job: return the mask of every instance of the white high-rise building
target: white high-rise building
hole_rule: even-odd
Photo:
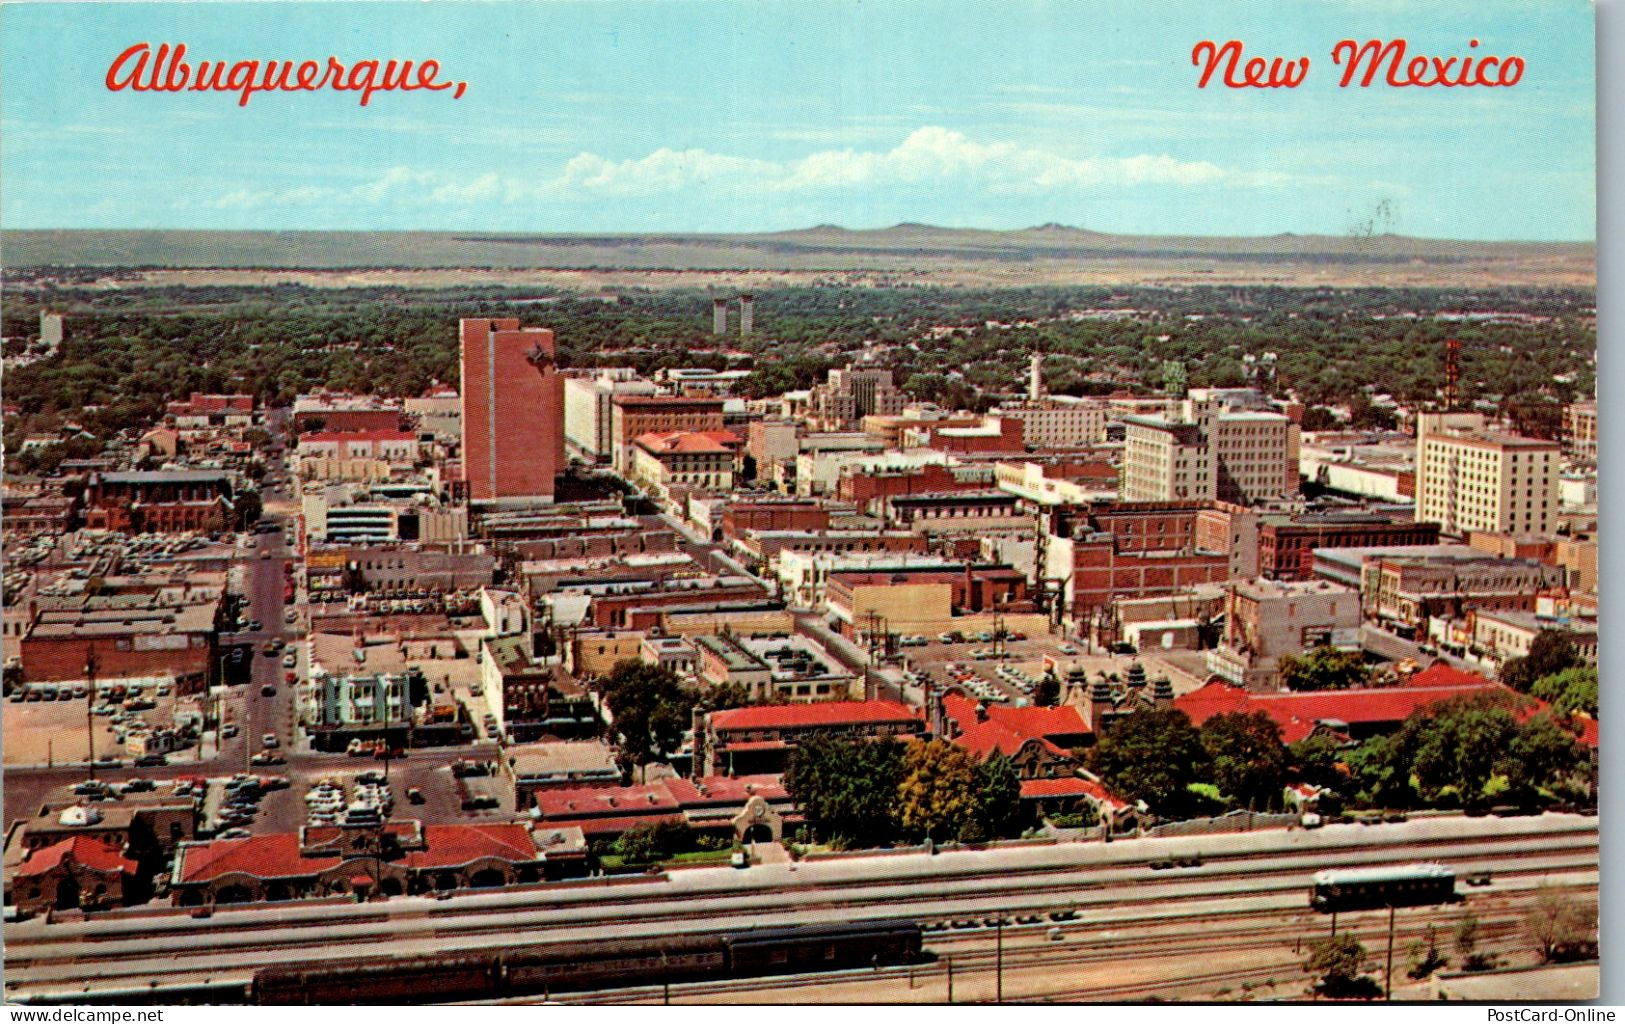
[[[1268,410],[1264,396],[1249,389],[1192,389],[1183,405],[1178,419],[1152,416],[1132,416],[1125,419],[1125,445],[1121,497],[1127,501],[1221,500],[1243,505],[1289,498],[1298,492],[1299,428],[1288,417]]]
[[[1555,515],[1560,503],[1561,450],[1558,443],[1488,429],[1483,416],[1475,413],[1424,413],[1418,417],[1416,473],[1417,522],[1437,522],[1446,534],[1463,534],[1474,531],[1520,534],[1547,534],[1555,528]]]

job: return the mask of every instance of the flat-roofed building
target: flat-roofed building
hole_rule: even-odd
[[[1552,533],[1559,501],[1560,448],[1557,443],[1486,429],[1482,415],[1454,413],[1423,413],[1418,418],[1417,455],[1417,522],[1438,522],[1445,533],[1459,536],[1473,530],[1506,533]]]

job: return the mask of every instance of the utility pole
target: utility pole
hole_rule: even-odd
[[[996,921],[996,1003],[1002,1004],[1003,998],[1002,976],[1003,954],[1003,945],[1002,938],[1005,921],[1001,915]]]
[[[1394,904],[1390,903],[1390,909],[1388,928],[1386,964],[1384,986],[1384,1001],[1391,1001],[1391,988],[1395,926],[1395,917],[1396,909]]]
[[[947,973],[947,1001],[950,1005],[954,1003],[953,978],[953,967],[951,956],[945,958]]]
[[[86,707],[87,753],[88,779],[95,780],[94,722],[93,709],[96,699],[96,672],[97,666],[94,642],[89,645],[85,669],[88,683],[88,693]]]

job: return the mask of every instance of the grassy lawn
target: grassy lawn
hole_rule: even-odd
[[[709,851],[695,851],[678,854],[668,859],[665,863],[688,863],[725,862],[729,861],[733,852],[731,849]]]

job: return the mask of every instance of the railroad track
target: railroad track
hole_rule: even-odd
[[[993,902],[993,906],[965,906],[959,913],[1051,912],[1063,908],[1099,912],[1144,902],[1144,890],[1159,890],[1163,904],[1199,902],[1221,896],[1236,898],[1271,895],[1306,884],[1300,873],[1334,865],[1367,861],[1367,854],[1316,858],[1310,865],[1271,857],[1253,862],[1248,869],[1154,872],[1143,869],[1119,869],[1057,880],[1004,876],[992,891],[962,882],[931,887],[930,892],[905,892],[910,887],[890,883],[844,888],[854,896],[843,900],[821,898],[833,887],[819,886],[806,892],[774,893],[789,904],[788,909],[805,914],[884,907],[883,917],[927,920],[955,916],[953,911],[932,913],[931,906],[950,900]],[[479,915],[463,922],[417,915],[332,925],[321,934],[324,943],[363,942],[383,934],[396,942],[430,935],[442,943],[453,939],[501,936],[505,944],[525,931],[526,922],[512,913]],[[55,963],[75,963],[148,951],[156,937],[55,941],[52,933],[35,942],[8,940],[7,965],[12,972]],[[165,950],[173,957],[187,953],[266,952],[306,945],[311,937],[302,929],[278,935],[264,930],[223,934],[212,929],[166,937]],[[1529,850],[1465,850],[1446,860],[1472,871],[1533,859],[1531,870],[1567,869],[1596,863],[1593,844],[1573,844]],[[648,900],[614,905],[616,923],[641,926],[689,921],[695,915]],[[715,898],[709,914],[748,914],[760,908],[764,894]],[[552,914],[549,929],[609,923],[601,905],[591,914]],[[1278,880],[1245,888],[1215,886],[1273,877]]]
[[[1212,857],[1202,869],[1151,873],[1140,858],[1103,865],[1047,866],[1034,872],[969,872],[932,879],[924,892],[912,877],[820,882],[749,889],[733,886],[705,892],[659,893],[638,885],[633,899],[604,903],[605,889],[593,891],[596,902],[581,898],[516,909],[508,906],[481,907],[472,913],[449,913],[444,903],[398,901],[359,919],[329,924],[318,937],[306,926],[262,920],[252,912],[230,915],[232,921],[196,930],[180,927],[132,938],[130,919],[104,936],[95,921],[8,931],[7,963],[10,995],[129,985],[144,979],[214,979],[224,985],[246,982],[257,965],[288,962],[290,949],[325,942],[326,949],[305,954],[310,961],[398,956],[408,945],[435,952],[540,946],[605,937],[670,934],[674,922],[695,933],[756,928],[765,903],[792,904],[776,915],[776,923],[799,923],[834,914],[853,919],[942,921],[964,916],[1067,909],[1120,921],[1133,919],[1134,908],[1154,905],[1157,912],[1137,919],[1169,919],[1168,909],[1210,918],[1248,912],[1229,903],[1280,900],[1306,885],[1309,872],[1336,863],[1412,860],[1429,854],[1463,870],[1494,870],[1498,879],[1559,871],[1596,871],[1597,847],[1593,829],[1567,832],[1474,837],[1423,853],[1415,844],[1338,845],[1328,850]],[[959,942],[957,934],[933,933],[932,944]]]
[[[1068,929],[1065,943],[1012,944],[1012,928],[1007,928],[1004,951],[985,949],[956,952],[948,958],[939,944],[927,944],[937,963],[866,970],[849,970],[812,975],[659,985],[554,997],[568,1004],[605,1005],[659,1001],[715,1001],[722,997],[739,997],[741,1002],[764,993],[795,996],[846,984],[908,983],[908,993],[925,984],[942,985],[950,971],[964,984],[982,974],[1042,969],[1047,972],[1075,972],[1084,968],[1196,956],[1207,958],[1248,955],[1251,964],[1155,981],[1089,986],[1005,1001],[1117,1001],[1226,984],[1244,984],[1262,979],[1302,978],[1307,937],[1317,937],[1327,925],[1326,916],[1301,912],[1284,921],[1265,923],[1218,923],[1195,935],[1117,935],[1098,929]],[[1468,911],[1479,916],[1479,941],[1486,951],[1510,952],[1522,931],[1522,906],[1528,893],[1491,895],[1441,911],[1434,907],[1428,920],[1402,918],[1395,931],[1396,952],[1426,937],[1430,924],[1441,941]],[[1387,939],[1386,916],[1378,910],[1348,915],[1360,919],[1338,932],[1354,934],[1370,950],[1380,949]],[[1594,899],[1598,888],[1593,884],[1565,887],[1571,894]],[[1272,912],[1256,911],[1247,916],[1261,918]],[[499,1002],[524,1003],[533,999],[514,999]],[[1265,955],[1277,958],[1260,963]]]

